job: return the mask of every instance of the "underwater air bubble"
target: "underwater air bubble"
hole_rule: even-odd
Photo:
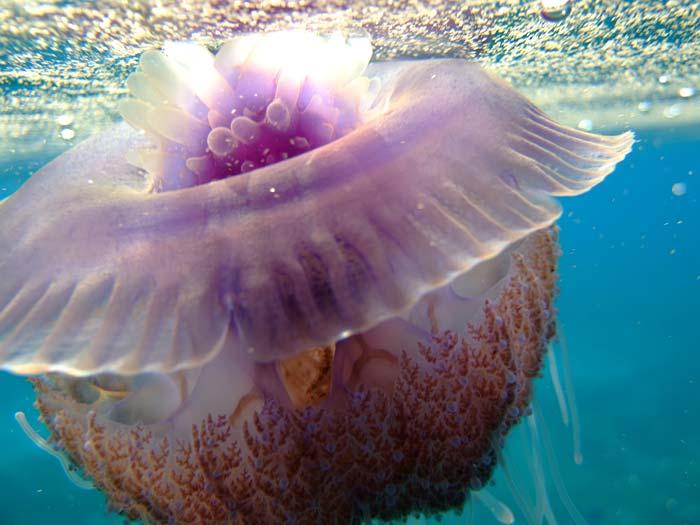
[[[672,189],[671,190],[674,195],[679,197],[685,195],[687,191],[687,187],[686,183],[681,182],[677,182],[672,185]]]
[[[667,107],[663,110],[663,115],[668,119],[672,119],[678,117],[682,112],[682,107],[678,104],[674,104]]]
[[[65,127],[69,126],[73,123],[74,119],[74,116],[70,114],[63,114],[59,116],[58,116],[56,120],[56,123],[60,126]]]
[[[570,0],[540,0],[540,15],[546,20],[555,22],[560,21],[567,17],[571,12],[571,4]]]
[[[63,139],[67,141],[71,140],[75,137],[75,133],[74,129],[66,128],[61,130],[60,134]]]
[[[577,127],[582,130],[587,131],[591,131],[593,128],[593,122],[589,119],[583,119],[578,122]]]

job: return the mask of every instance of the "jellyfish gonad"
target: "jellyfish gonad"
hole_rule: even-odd
[[[553,197],[582,194],[604,179],[631,149],[632,135],[601,136],[558,125],[503,81],[464,60],[421,60],[371,63],[372,49],[367,39],[288,32],[237,37],[214,54],[193,44],[173,44],[144,54],[128,85],[131,95],[120,107],[126,121],[77,145],[38,171],[0,207],[0,364],[4,370],[32,377],[42,421],[51,430],[50,446],[107,495],[112,509],[134,519],[163,524],[343,524],[435,513],[459,507],[490,479],[509,430],[527,413],[549,340],[555,335],[557,229],[560,206]]]

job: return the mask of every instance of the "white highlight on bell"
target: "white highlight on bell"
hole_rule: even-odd
[[[202,46],[191,42],[165,42],[163,49],[167,56],[188,70],[192,79],[192,85],[207,85],[212,79],[212,72],[214,60],[214,56]]]
[[[309,32],[299,31],[284,31],[270,34],[259,40],[248,58],[247,64],[275,73],[280,71],[293,78],[307,78],[326,84],[330,83],[334,87],[342,86],[362,73],[371,59],[372,47],[368,37],[351,37],[347,39],[340,33],[334,33],[328,37]]]
[[[233,92],[230,86],[215,67],[215,56],[205,48],[192,42],[167,42],[163,50],[166,56],[172,60],[179,66],[183,68],[184,78],[194,93],[208,106],[223,112],[230,111],[230,105],[226,103],[233,98]]]
[[[217,58],[205,48],[193,42],[169,42],[164,45],[164,54],[187,73],[186,78],[192,90],[209,106],[212,98],[225,98],[230,89],[215,66],[215,61],[227,60],[227,65],[248,65],[273,74],[301,80],[305,78],[336,88],[344,85],[358,76],[365,70],[372,56],[371,41],[366,37],[346,37],[338,32],[327,37],[304,31],[284,31],[260,35],[245,35],[236,38],[224,46]]]

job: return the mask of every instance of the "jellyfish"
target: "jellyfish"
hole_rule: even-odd
[[[125,121],[79,144],[39,170],[0,207],[0,364],[4,370],[31,377],[41,418],[52,434],[48,442],[34,437],[107,495],[112,510],[150,524],[343,524],[435,513],[458,507],[490,480],[509,431],[527,414],[548,344],[556,334],[557,220],[562,210],[554,197],[582,194],[604,179],[630,151],[633,135],[601,136],[558,125],[507,84],[472,62],[444,59],[373,62],[368,38],[294,31],[238,36],[213,53],[192,43],[176,43],[142,54],[138,70],[126,81],[131,95],[119,107]]]

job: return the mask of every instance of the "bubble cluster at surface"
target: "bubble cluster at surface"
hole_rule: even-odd
[[[693,122],[700,115],[698,97],[679,96],[679,89],[697,89],[700,80],[700,9],[694,0],[620,2],[578,0],[564,18],[553,23],[543,18],[541,2],[518,2],[425,0],[409,2],[318,1],[220,2],[166,2],[106,0],[98,3],[76,4],[49,0],[42,2],[9,2],[0,4],[0,92],[5,103],[0,108],[0,127],[4,139],[0,152],[4,156],[54,147],[66,147],[54,119],[67,112],[74,113],[76,139],[83,138],[117,120],[116,102],[127,93],[123,83],[143,52],[169,41],[192,40],[214,49],[234,35],[304,26],[313,29],[361,29],[371,36],[378,60],[405,57],[452,56],[479,60],[529,93],[543,108],[572,125],[587,117],[601,130],[606,122],[618,130],[630,124],[640,127],[670,124],[656,102],[679,97],[691,108],[672,120],[674,127]],[[642,121],[637,118],[636,105],[646,99],[655,104]],[[664,84],[657,82],[664,74],[670,81]],[[590,89],[588,96],[581,97],[582,89]]]

